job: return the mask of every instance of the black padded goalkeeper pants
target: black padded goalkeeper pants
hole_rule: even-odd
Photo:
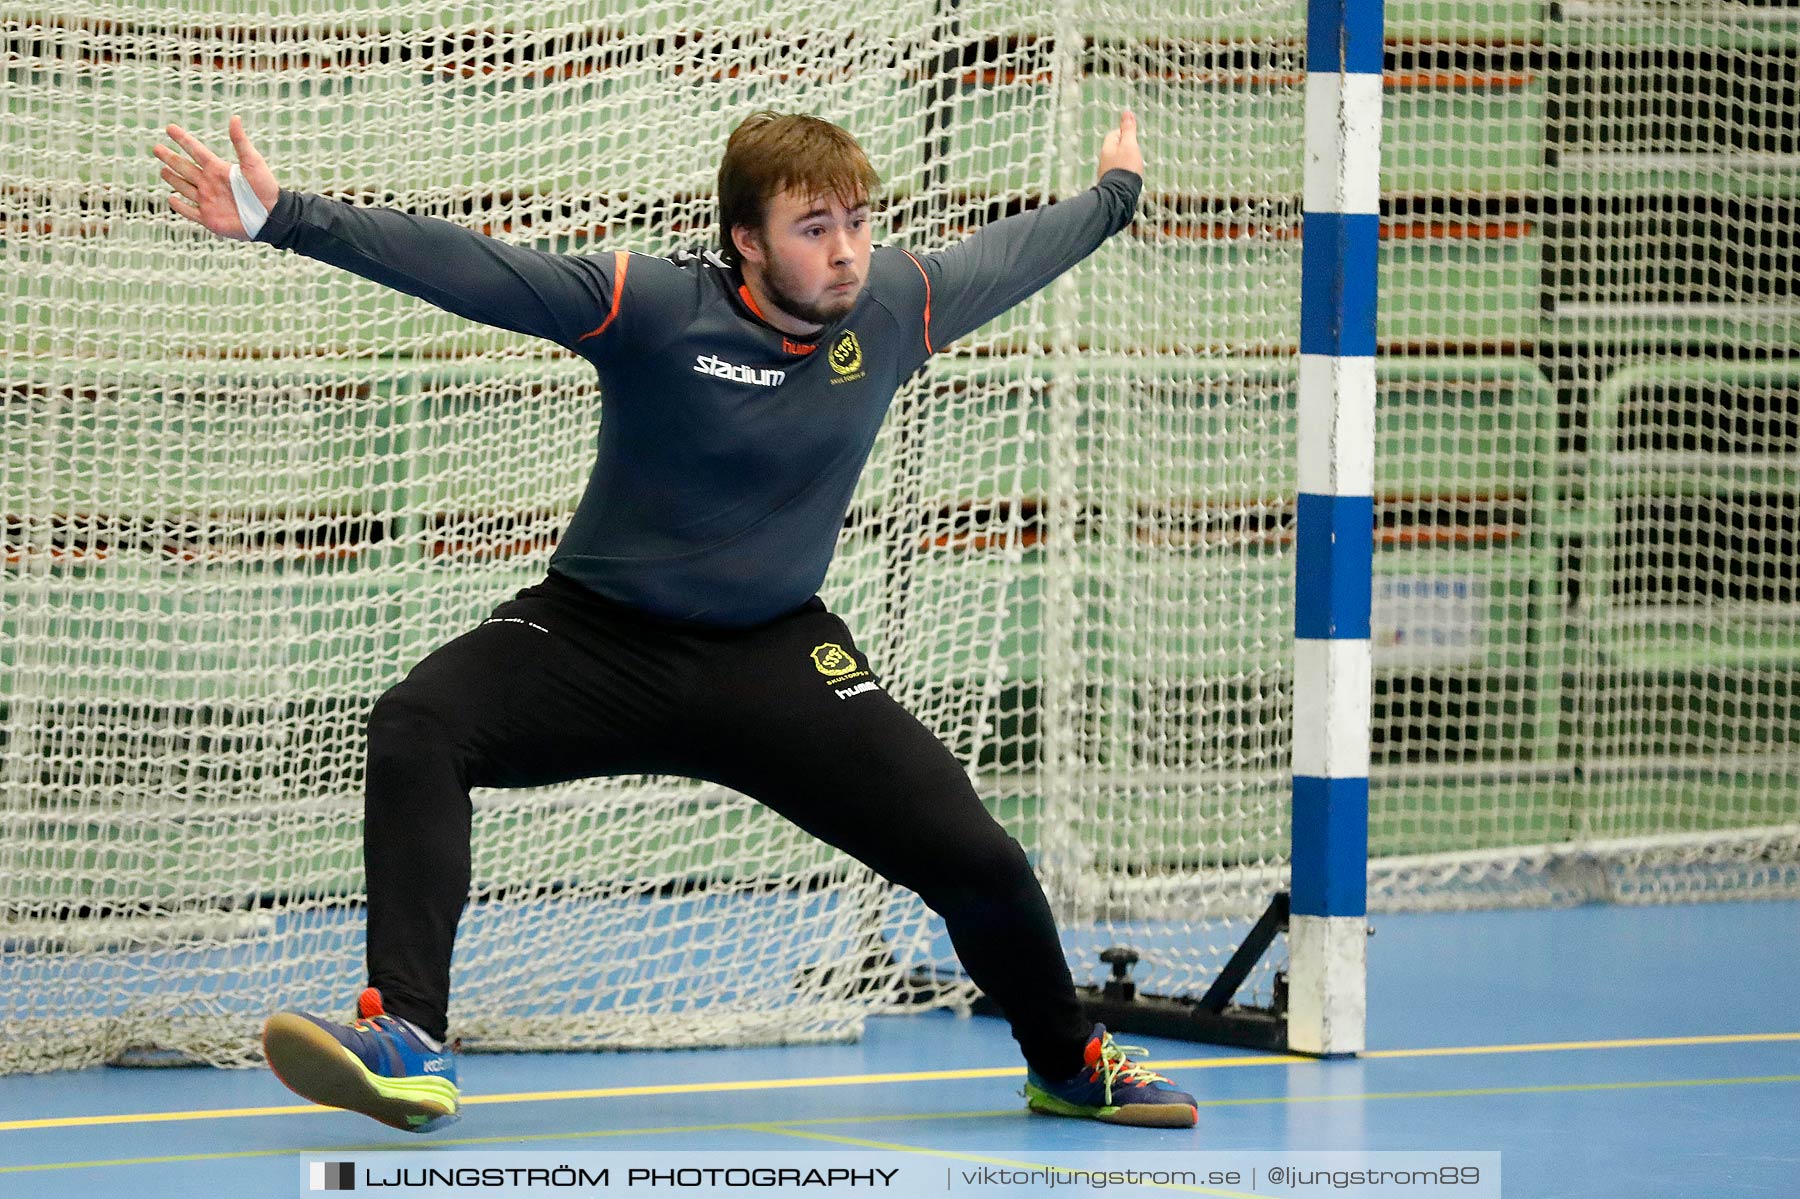
[[[939,916],[969,977],[1003,1010],[1030,1066],[1055,1081],[1077,1072],[1088,1031],[1044,894],[1021,848],[986,811],[950,750],[884,691],[843,623],[816,597],[796,611],[749,630],[723,630],[659,620],[605,599],[553,573],[494,610],[491,618],[431,654],[376,702],[369,720],[365,839],[369,976],[388,1009],[441,1038],[446,1032],[453,940],[471,882],[471,787],[525,787],[620,774],[672,775],[711,781],[741,792],[919,896]]]

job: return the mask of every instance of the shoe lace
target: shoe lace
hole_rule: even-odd
[[[1141,1065],[1130,1061],[1128,1055],[1147,1053],[1146,1048],[1118,1045],[1110,1033],[1105,1033],[1102,1040],[1100,1058],[1096,1068],[1103,1082],[1105,1104],[1111,1105],[1114,1083],[1120,1081],[1127,1085],[1142,1085],[1155,1082],[1172,1084],[1172,1080]]]
[[[392,1030],[381,1025],[380,1021],[386,1020],[391,1022],[394,1018],[383,1013],[374,1016],[360,1017],[353,1020],[350,1026],[352,1029],[366,1033],[381,1034],[391,1034]],[[463,1048],[461,1038],[445,1042],[443,1048],[454,1054],[459,1054]]]

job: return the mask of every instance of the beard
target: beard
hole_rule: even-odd
[[[763,275],[763,284],[771,299],[787,314],[811,324],[827,325],[849,313],[859,298],[862,290],[860,285],[842,297],[835,299],[823,298],[816,302],[808,302],[794,295],[788,284],[785,273],[774,262],[770,262]]]

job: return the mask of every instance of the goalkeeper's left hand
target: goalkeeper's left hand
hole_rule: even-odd
[[[153,153],[165,165],[160,177],[176,190],[167,200],[176,213],[220,236],[238,240],[250,240],[261,227],[262,220],[275,206],[280,190],[273,173],[250,140],[239,117],[232,116],[228,132],[238,159],[237,168],[253,195],[243,197],[243,204],[234,194],[231,176],[233,165],[212,153],[202,142],[176,124],[167,126],[166,132],[187,153],[186,157],[162,145],[153,146]],[[256,227],[247,229],[246,218]],[[254,211],[259,202],[262,212]]]
[[[1108,170],[1121,169],[1143,176],[1144,162],[1137,140],[1137,118],[1133,112],[1126,110],[1122,114],[1118,128],[1111,131],[1104,138],[1101,149],[1098,175],[1103,176]]]

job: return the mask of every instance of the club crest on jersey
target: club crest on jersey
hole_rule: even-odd
[[[827,356],[832,370],[837,377],[830,381],[834,384],[853,381],[864,377],[862,348],[854,331],[845,330],[832,345]]]

